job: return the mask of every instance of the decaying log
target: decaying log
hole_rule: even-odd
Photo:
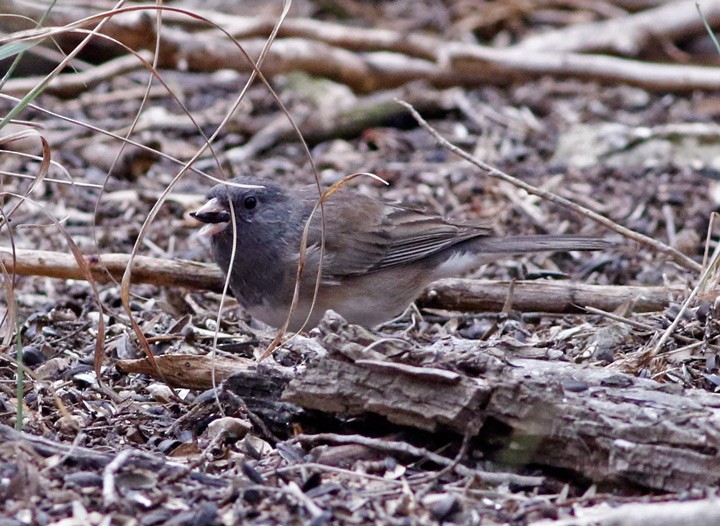
[[[571,470],[598,483],[615,483],[667,491],[680,491],[717,484],[720,480],[720,423],[718,419],[720,396],[704,393],[665,392],[669,386],[599,369],[581,369],[568,363],[518,360],[509,365],[496,363],[481,380],[462,376],[453,384],[427,373],[414,375],[411,369],[391,366],[380,367],[377,362],[345,362],[326,358],[290,383],[283,399],[309,409],[359,416],[368,412],[385,416],[391,421],[427,430],[450,429],[462,433],[471,419],[499,422],[507,426],[507,444],[497,455],[497,460],[518,465],[534,464]],[[484,436],[494,441],[500,437]]]
[[[584,368],[568,362],[520,358],[507,346],[501,349],[483,342],[446,338],[423,350],[402,349],[402,341],[379,338],[359,327],[349,325],[331,312],[320,323],[318,341],[328,353],[309,361],[304,368],[289,370],[270,362],[259,365],[244,359],[216,361],[218,379],[228,378],[224,388],[243,398],[250,408],[285,429],[293,420],[307,417],[298,407],[346,417],[368,414],[383,415],[389,422],[429,431],[476,435],[491,446],[485,454],[504,464],[541,466],[571,471],[596,484],[674,492],[720,484],[720,395],[640,378],[597,367]],[[173,376],[172,367],[161,368],[178,386],[201,388],[208,386],[211,358],[197,356],[192,367],[182,367],[182,375]],[[124,361],[120,370],[151,373],[150,367],[141,368]],[[187,370],[201,371],[192,377],[199,381],[188,382]],[[173,357],[157,357],[160,364]]]
[[[385,416],[390,422],[414,427],[429,431],[436,431],[439,427],[449,428],[461,434],[465,433],[480,414],[480,410],[488,401],[490,391],[483,380],[454,373],[446,370],[371,360],[350,362],[333,359],[323,359],[305,374],[291,381],[283,396],[286,400],[306,408],[348,415],[357,415],[369,412]]]
[[[446,339],[421,352],[430,359],[443,364],[443,368],[356,359],[350,360],[347,352],[335,352],[310,364],[306,372],[292,379],[282,398],[306,408],[350,415],[372,413],[384,416],[390,421],[430,430],[448,429],[461,433],[466,431],[469,422],[485,423],[478,433],[492,443],[505,440],[495,456],[499,461],[520,465],[539,465],[571,470],[599,484],[609,483],[672,492],[716,485],[720,482],[720,395],[634,377],[600,368],[581,368],[568,362],[514,359],[509,352],[501,359],[490,355],[474,341]],[[472,376],[448,371],[444,368],[472,370]],[[345,329],[336,321],[328,327],[336,333]],[[372,349],[375,356],[381,346]]]

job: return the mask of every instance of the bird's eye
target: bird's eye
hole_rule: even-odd
[[[255,208],[257,204],[257,198],[253,196],[249,196],[244,199],[243,204],[244,208],[248,209],[249,210]]]

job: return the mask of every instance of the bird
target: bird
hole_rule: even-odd
[[[577,235],[548,235],[496,236],[487,224],[453,219],[406,204],[366,195],[346,185],[333,189],[318,207],[320,193],[317,185],[290,187],[252,176],[241,176],[216,185],[207,193],[207,202],[190,215],[205,225],[199,233],[209,237],[212,256],[227,278],[231,291],[243,308],[255,318],[273,327],[295,331],[316,326],[326,311],[332,309],[351,323],[367,327],[376,326],[401,314],[431,282],[443,278],[459,276],[483,264],[510,256],[529,252],[595,250],[605,249],[615,244],[607,239]],[[289,313],[297,282],[298,292],[296,306]],[[307,224],[304,251],[301,247]],[[302,259],[302,271],[297,272]]]

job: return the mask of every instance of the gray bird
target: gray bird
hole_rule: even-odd
[[[288,325],[289,330],[315,326],[327,309],[333,309],[351,323],[372,327],[403,312],[431,282],[442,278],[459,276],[488,262],[525,252],[596,250],[608,248],[615,243],[604,239],[572,235],[546,235],[498,237],[485,225],[447,219],[410,206],[366,196],[344,186],[331,194],[324,203],[325,244],[319,288],[313,305],[316,279],[321,257],[322,222],[319,207],[310,222],[304,266],[301,276],[298,302]],[[279,328],[286,321],[295,287],[303,230],[319,198],[316,185],[287,189],[274,182],[241,176],[229,182],[263,187],[247,189],[220,183],[209,190],[207,203],[191,215],[206,225],[201,233],[209,236],[213,258],[228,278],[230,289],[241,304],[252,316],[269,325]],[[236,254],[230,266],[234,245]],[[234,230],[231,215],[235,216]]]

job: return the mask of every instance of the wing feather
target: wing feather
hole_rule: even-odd
[[[323,273],[329,282],[335,277],[357,275],[389,268],[423,259],[469,239],[491,235],[491,230],[485,225],[452,221],[425,211],[370,197],[341,189],[331,196],[325,204],[326,251],[329,255],[323,263]],[[308,247],[315,252],[319,250],[321,235],[319,212],[315,213],[309,234]],[[338,205],[339,200],[350,200],[357,205],[349,211],[346,204]],[[317,200],[317,190],[309,187],[307,198]]]

